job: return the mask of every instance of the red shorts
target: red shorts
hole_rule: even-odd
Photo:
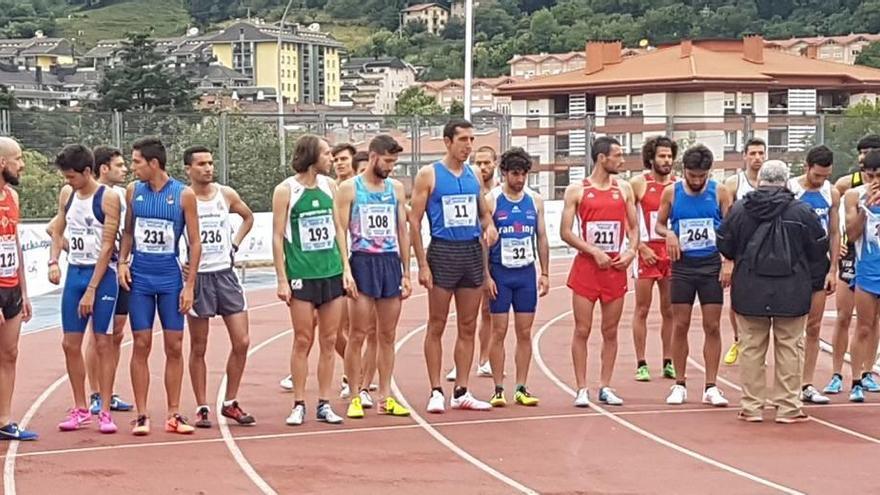
[[[568,278],[567,285],[574,293],[593,302],[600,300],[605,303],[624,297],[627,291],[627,272],[610,268],[602,270],[598,266],[592,256],[582,254],[578,254],[575,258]]]
[[[665,243],[648,243],[649,247],[656,253],[657,259],[655,265],[649,265],[645,263],[640,254],[636,263],[636,279],[659,280],[671,277],[671,262],[668,255]]]

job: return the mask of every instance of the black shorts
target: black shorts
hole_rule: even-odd
[[[856,249],[854,243],[847,243],[847,255],[839,259],[838,274],[839,279],[850,286],[855,276],[855,253]]]
[[[198,273],[194,293],[194,303],[188,315],[198,318],[210,318],[216,316],[230,316],[245,311],[247,307],[242,287],[233,269],[231,268],[215,272]]]
[[[127,316],[129,313],[129,307],[130,291],[127,290],[120,286],[118,290],[115,309],[115,316]]]
[[[434,285],[449,290],[455,290],[461,288],[477,288],[482,287],[484,280],[484,268],[482,246],[479,240],[455,242],[432,238],[427,251],[427,262],[432,273]]]
[[[684,257],[672,264],[671,289],[671,304],[693,304],[698,296],[701,305],[712,304],[723,304],[723,290],[719,279],[721,267],[721,260],[719,255],[702,258]]]
[[[14,287],[0,287],[0,308],[2,308],[3,317],[7,320],[14,318],[21,313],[23,306],[22,294],[20,286]]]
[[[357,286],[358,292],[374,299],[394,298],[401,296],[401,289],[402,269],[400,256],[396,253],[373,253],[353,252],[350,258],[350,264],[353,278]]]
[[[298,279],[290,281],[293,299],[309,302],[317,308],[340,297],[345,293],[341,274],[333,277],[318,279]]]

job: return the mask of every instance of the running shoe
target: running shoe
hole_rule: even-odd
[[[317,420],[321,422],[325,422],[329,424],[343,424],[343,418],[336,414],[332,409],[329,403],[324,403],[318,408],[316,416]]]
[[[843,376],[837,373],[834,373],[831,379],[824,389],[823,392],[826,394],[840,394],[843,390]]]
[[[111,434],[115,433],[119,430],[116,425],[113,421],[111,416],[109,412],[105,412],[101,411],[99,415],[99,429],[101,433],[107,434]]]
[[[651,380],[650,372],[647,365],[638,366],[635,377],[636,381],[647,382]]]
[[[73,408],[68,411],[67,419],[58,424],[59,431],[74,431],[80,429],[81,427],[89,425],[91,422],[91,415],[89,410],[81,408]]]
[[[680,384],[676,384],[671,387],[671,393],[667,396],[666,403],[669,405],[679,405],[684,404],[687,400],[687,390],[685,386]]]
[[[356,397],[352,398],[347,410],[347,417],[352,418],[359,419],[364,417],[364,409],[362,405],[361,398],[358,396],[354,396]]]
[[[478,400],[468,391],[459,397],[453,397],[450,401],[450,405],[452,409],[459,409],[481,411],[488,411],[492,409],[492,406],[489,402]]]
[[[359,394],[360,401],[364,409],[369,409],[373,408],[374,404],[373,399],[367,390],[362,390]]]
[[[849,402],[855,402],[860,403],[865,401],[863,386],[859,385],[855,385],[852,389],[849,398]]]
[[[5,440],[33,441],[38,439],[38,434],[32,431],[21,429],[17,423],[10,423],[0,428],[0,439]]]
[[[614,392],[610,387],[600,387],[599,400],[608,405],[618,406],[623,405],[623,399],[617,396]]]
[[[445,413],[445,399],[443,393],[438,390],[433,390],[429,399],[427,407],[427,412],[432,413]]]
[[[539,402],[538,398],[531,395],[525,388],[516,391],[514,398],[515,402],[521,405],[530,407],[537,406]]]
[[[784,416],[782,417],[778,416],[774,419],[776,423],[785,424],[789,424],[800,423],[809,421],[810,417],[803,413],[801,413],[794,416]]]
[[[733,343],[725,355],[723,360],[725,365],[735,365],[738,359],[739,353],[738,341],[734,341]]]
[[[589,392],[587,388],[582,388],[577,391],[576,397],[574,403],[575,407],[580,407],[584,408],[590,406]]]
[[[489,402],[494,407],[504,407],[508,404],[505,397],[503,391],[500,391],[495,393]]]
[[[287,375],[286,377],[282,379],[279,383],[281,388],[287,391],[292,391],[294,387],[292,379],[292,375]]]
[[[747,414],[741,411],[737,415],[737,419],[742,421],[754,423],[758,423],[763,422],[763,417],[760,415],[753,415]]]
[[[113,411],[125,412],[133,410],[133,405],[127,402],[120,398],[120,396],[116,394],[112,394],[111,397],[110,410]]]
[[[196,414],[197,420],[195,423],[195,427],[200,428],[212,428],[212,423],[209,416],[210,412],[210,408],[206,406],[202,406],[197,409]]]
[[[394,398],[390,396],[380,403],[379,413],[393,416],[404,417],[409,416],[410,412],[407,408],[397,402]]]
[[[822,394],[812,385],[809,385],[801,391],[801,401],[814,404],[826,404],[830,403],[830,399]]]
[[[874,377],[873,373],[868,373],[861,379],[861,384],[865,391],[869,392],[874,393],[880,392],[880,384],[877,383]]]
[[[252,416],[244,412],[240,407],[238,401],[232,401],[232,403],[228,405],[223,405],[221,409],[221,415],[226,418],[234,420],[238,425],[252,425],[256,423],[255,418]]]
[[[666,364],[663,368],[663,377],[669,379],[675,379],[677,375],[676,374],[675,369],[672,363],[671,362]]]
[[[97,415],[101,412],[102,406],[102,402],[100,393],[92,393],[90,396],[90,405],[89,410],[92,415]]]
[[[491,362],[487,361],[478,367],[478,376],[483,377],[492,377],[493,375],[490,363]]]
[[[286,418],[285,423],[290,426],[298,426],[303,424],[305,416],[305,406],[301,404],[294,406],[291,411],[290,415]]]
[[[726,407],[729,402],[723,395],[720,389],[716,386],[712,386],[707,389],[704,393],[701,401],[705,404],[709,404],[716,407]]]
[[[351,397],[351,389],[348,382],[348,379],[344,374],[341,379],[340,390],[339,397],[343,399],[347,399]]]
[[[136,419],[132,421],[133,428],[132,431],[133,435],[138,436],[144,436],[150,434],[150,422],[149,418],[145,415],[139,415]]]
[[[445,378],[447,382],[452,382],[456,381],[457,377],[456,367],[453,367],[451,371],[447,374]]]
[[[170,433],[187,434],[192,434],[196,429],[188,423],[187,419],[179,414],[174,414],[166,421],[165,430]]]

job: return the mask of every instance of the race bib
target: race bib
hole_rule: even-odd
[[[97,259],[100,253],[100,245],[94,229],[90,227],[78,227],[68,226],[68,240],[69,248],[68,259],[70,263],[78,265],[88,265],[97,263]]]
[[[16,241],[14,235],[9,238],[0,239],[0,278],[10,278],[15,276],[18,271],[18,254]]]
[[[866,224],[864,236],[866,237],[866,240],[875,246],[880,246],[880,218],[868,210],[866,217]]]
[[[332,214],[323,214],[307,217],[299,217],[299,223],[300,246],[303,252],[308,252],[325,250],[330,249],[334,246],[335,236],[335,231]]]
[[[519,239],[502,237],[500,240],[501,244],[501,259],[503,267],[512,268],[520,268],[534,263],[534,253],[532,241],[532,237],[528,237]]]
[[[173,222],[167,220],[150,218],[137,217],[135,228],[135,237],[136,249],[138,252],[151,254],[174,254],[174,226]]]
[[[658,211],[653,211],[649,213],[649,232],[648,234],[649,240],[663,240],[664,238],[660,236],[656,233],[656,228],[658,216]]]
[[[229,251],[229,230],[225,228],[222,220],[214,218],[209,219],[205,218],[200,219],[200,239],[202,247],[202,252],[206,254],[215,254]]]
[[[615,253],[619,252],[620,238],[620,221],[594,221],[587,223],[587,241],[606,253]]]
[[[360,219],[362,236],[368,239],[382,239],[395,236],[397,228],[396,222],[395,209],[394,205],[386,204],[370,204],[360,206]]]
[[[458,195],[450,195],[442,197],[444,224],[444,228],[465,227],[477,226],[477,196],[473,194],[462,194]]]
[[[681,250],[685,252],[713,247],[716,245],[716,233],[714,227],[714,220],[711,218],[699,218],[695,219],[682,219],[679,223],[679,239]]]

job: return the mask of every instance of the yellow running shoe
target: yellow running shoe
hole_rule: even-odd
[[[500,391],[495,393],[489,402],[494,407],[505,407],[507,404],[507,402],[503,392]]]
[[[347,411],[347,417],[352,418],[358,419],[364,417],[364,411],[361,400],[360,396],[356,395],[351,401]]]
[[[517,403],[524,406],[537,406],[539,402],[538,398],[530,395],[525,389],[516,391],[514,399]]]
[[[725,355],[723,360],[725,365],[733,365],[737,363],[739,352],[738,341],[734,341],[730,348]]]
[[[396,402],[395,398],[388,396],[381,404],[379,414],[385,414],[400,417],[405,417],[410,415],[410,411],[406,408],[400,404]]]

